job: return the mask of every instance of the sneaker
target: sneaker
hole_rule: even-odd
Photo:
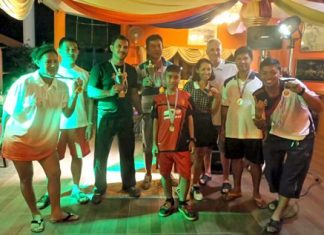
[[[141,194],[140,190],[138,189],[134,186],[133,186],[129,188],[124,190],[125,192],[129,194],[129,196],[135,198],[139,198]]]
[[[164,204],[160,207],[159,212],[159,216],[164,217],[166,217],[172,214],[175,208],[174,207],[174,201],[171,199],[167,199]]]
[[[193,188],[192,186],[191,195],[195,200],[199,201],[203,200],[203,196],[201,192],[200,191],[199,187],[194,186]]]
[[[178,210],[182,215],[183,215],[185,219],[192,221],[197,220],[198,218],[198,217],[197,213],[193,211],[190,205],[186,202],[180,205],[179,203]]]
[[[222,194],[226,194],[229,193],[232,188],[231,184],[227,182],[224,182],[222,185],[221,192]]]
[[[31,232],[36,233],[40,233],[44,231],[45,227],[45,223],[42,217],[40,216],[42,215],[38,215],[34,216],[30,226]]]
[[[94,193],[92,199],[91,197],[91,202],[94,204],[100,204],[102,201],[102,195],[99,193]]]
[[[78,201],[79,204],[87,204],[89,201],[90,200],[86,194],[80,191],[76,192],[72,192],[70,196]]]
[[[200,178],[199,183],[202,185],[206,185],[207,182],[211,180],[211,177],[205,174],[206,175],[204,175]]]
[[[143,181],[141,187],[143,188],[141,189],[148,190],[151,186],[152,177],[153,176],[149,175],[146,174]]]
[[[41,197],[36,203],[37,208],[39,209],[43,209],[49,206],[50,204],[50,200],[49,196],[45,194],[46,195],[41,196]]]

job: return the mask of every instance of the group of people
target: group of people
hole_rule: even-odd
[[[250,69],[253,58],[252,51],[246,47],[237,48],[234,55],[234,63],[227,63],[221,59],[222,47],[220,40],[213,39],[208,42],[206,52],[208,58],[200,59],[194,67],[193,75],[181,91],[178,87],[181,77],[181,68],[167,61],[162,57],[163,41],[160,35],[154,34],[146,38],[147,60],[136,68],[125,62],[129,47],[129,41],[124,35],[117,35],[109,45],[112,55],[110,59],[94,66],[89,73],[76,65],[79,49],[76,40],[66,37],[60,40],[58,52],[50,45],[43,45],[33,51],[32,58],[39,69],[18,79],[9,90],[4,106],[1,142],[3,156],[12,160],[19,176],[22,194],[32,213],[31,229],[34,233],[44,231],[45,225],[39,210],[51,204],[51,222],[62,222],[79,220],[79,216],[62,210],[60,204],[60,174],[59,159],[63,159],[68,145],[72,158],[71,167],[73,182],[71,196],[80,204],[86,204],[90,199],[79,187],[83,158],[90,153],[89,142],[95,128],[94,167],[95,181],[91,203],[100,204],[107,189],[106,174],[107,161],[113,139],[117,134],[121,168],[122,190],[131,197],[138,198],[142,192],[136,187],[134,156],[135,143],[133,107],[137,110],[136,119],[142,119],[143,145],[146,173],[141,186],[144,191],[151,187],[153,156],[157,157],[162,185],[166,199],[159,211],[159,215],[165,217],[177,210],[188,220],[196,220],[198,216],[188,203],[187,196],[189,192],[194,200],[203,200],[200,187],[211,180],[211,151],[216,145],[219,149],[223,172],[221,191],[227,201],[234,200],[242,196],[241,181],[244,165],[248,164],[251,170],[254,201],[259,208],[265,208],[267,204],[262,197],[259,190],[262,173],[262,166],[265,160],[265,175],[272,193],[278,193],[278,200],[274,201],[274,211],[266,228],[266,232],[277,232],[281,230],[283,212],[291,198],[298,198],[310,164],[314,138],[314,129],[310,109],[316,112],[322,111],[323,106],[318,96],[296,78],[282,78],[279,60],[267,58],[261,62],[259,74]],[[48,182],[48,192],[37,201],[32,186],[33,169],[32,164],[36,159],[44,169]],[[179,181],[175,191],[178,196],[178,204],[176,208],[172,190],[173,183],[172,170],[179,174]],[[233,189],[229,179],[230,166],[233,174]],[[59,65],[58,54],[62,57]]]

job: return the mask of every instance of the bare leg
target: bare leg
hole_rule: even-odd
[[[151,170],[152,166],[153,156],[151,152],[145,152],[144,154],[145,158],[145,162],[146,172],[147,175],[151,176],[151,172],[152,174]]]
[[[164,176],[161,177],[161,181],[165,196],[167,197],[165,198],[172,198],[172,188],[171,179],[170,175],[166,177]]]
[[[212,150],[210,148],[206,148],[206,151],[204,157],[204,167],[205,171],[204,173],[209,176],[211,177],[211,164]]]
[[[233,192],[236,193],[240,193],[241,191],[241,180],[243,169],[243,163],[242,159],[232,159],[233,172],[234,184]]]
[[[220,156],[223,172],[223,182],[229,182],[230,166],[231,161],[225,157],[225,153],[224,152],[220,152]]]
[[[180,192],[178,196],[179,196],[179,201],[186,201],[188,192],[189,190],[190,184],[190,180],[188,180],[180,176],[179,180],[179,184]]]
[[[48,191],[50,199],[51,209],[51,219],[54,220],[59,220],[66,217],[66,213],[63,212],[60,206],[60,176],[61,172],[60,170],[59,161],[56,153],[53,153],[52,155],[46,158],[39,161],[44,170],[48,180]]]
[[[202,172],[203,162],[206,150],[205,148],[197,147],[196,150],[196,154],[194,159],[193,168],[193,177],[192,184],[195,185],[199,185],[199,179]]]
[[[281,195],[279,195],[279,198],[278,205],[275,210],[271,218],[276,221],[280,221],[282,216],[283,212],[288,205],[290,200],[290,199]]]
[[[71,166],[71,171],[74,185],[80,186],[79,185],[81,176],[82,166],[82,158],[74,157],[72,157]]]
[[[251,173],[253,185],[253,197],[256,198],[261,198],[261,196],[259,190],[261,179],[262,173],[262,169],[260,164],[257,164],[250,162],[249,161],[251,169]]]
[[[18,173],[20,181],[20,188],[23,196],[34,218],[35,215],[40,215],[40,213],[36,206],[36,200],[35,195],[32,184],[33,172],[33,166],[31,161],[13,161],[15,167]]]

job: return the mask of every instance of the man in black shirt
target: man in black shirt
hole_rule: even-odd
[[[108,155],[111,147],[114,136],[117,134],[120,157],[122,184],[122,189],[132,197],[140,197],[140,192],[136,187],[134,159],[135,139],[133,128],[133,105],[140,114],[141,108],[137,85],[137,74],[135,68],[128,64],[124,61],[128,53],[129,45],[129,41],[124,35],[117,35],[109,47],[112,52],[112,58],[109,60],[94,66],[91,71],[88,87],[88,96],[92,99],[97,100],[97,106],[98,112],[96,137],[95,142],[94,161],[95,183],[94,195],[91,201],[95,204],[99,204],[106,191],[107,186],[106,179],[106,171]]]

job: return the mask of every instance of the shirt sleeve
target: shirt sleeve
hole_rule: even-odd
[[[96,65],[91,69],[90,76],[88,83],[88,87],[89,86],[95,87],[101,89],[103,88],[99,86],[100,76],[101,78],[100,66],[98,65]]]
[[[23,84],[19,78],[10,88],[7,95],[4,103],[3,110],[9,114],[9,115],[13,115],[14,113],[21,112],[23,111],[23,107],[24,103],[25,92]]]

